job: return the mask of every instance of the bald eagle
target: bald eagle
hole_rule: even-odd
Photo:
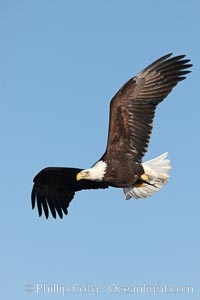
[[[155,111],[158,104],[168,95],[178,82],[185,79],[185,75],[191,71],[187,70],[192,66],[189,59],[185,59],[185,55],[174,56],[170,53],[160,58],[148,66],[134,77],[128,80],[113,97],[110,103],[110,112],[108,137],[106,150],[102,157],[93,165],[87,169],[60,167],[48,167],[40,171],[35,177],[31,197],[33,209],[37,203],[39,217],[43,212],[48,219],[50,211],[54,219],[58,213],[60,218],[68,214],[68,206],[77,191],[88,189],[104,189],[110,187],[122,188],[125,195],[125,199],[136,198],[144,198],[152,195],[159,190],[168,182],[170,166],[166,153],[146,162],[141,162],[149,143]]]

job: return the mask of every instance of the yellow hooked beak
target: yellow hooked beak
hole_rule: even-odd
[[[82,179],[90,179],[88,178],[89,176],[89,172],[87,170],[83,170],[76,175],[76,180],[78,181]]]
[[[76,180],[78,181],[84,178],[84,174],[81,172],[79,172],[76,176]]]

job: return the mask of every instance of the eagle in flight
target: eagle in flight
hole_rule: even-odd
[[[191,71],[187,70],[192,66],[189,59],[185,59],[185,55],[172,56],[172,52],[160,58],[148,66],[142,71],[127,81],[119,90],[112,99],[110,103],[110,113],[108,137],[106,151],[99,160],[88,169],[61,167],[47,167],[40,171],[35,177],[31,197],[33,209],[37,205],[39,216],[43,213],[48,218],[50,212],[55,219],[57,215],[61,218],[68,213],[68,207],[76,192],[87,189],[104,189],[110,187],[122,188],[126,199],[135,198],[144,198],[150,196],[159,190],[166,184],[169,179],[169,171],[171,167],[167,158],[168,153],[165,153],[151,160],[144,162],[142,160],[148,146],[153,125],[153,121],[157,105],[165,98],[178,83],[186,78],[185,75]]]

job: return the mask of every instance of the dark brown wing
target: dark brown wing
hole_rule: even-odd
[[[32,204],[32,208],[34,208],[37,202],[37,205],[39,216],[41,216],[43,211],[47,219],[49,216],[49,210],[54,218],[56,218],[57,213],[61,219],[63,216],[63,212],[66,216],[68,213],[67,209],[76,192],[81,190],[88,189],[93,189],[106,188],[109,186],[106,184],[101,182],[97,182],[89,180],[84,180],[76,181],[76,175],[83,169],[71,168],[66,168],[50,167],[44,169],[37,174],[34,179],[34,183],[31,196]]]
[[[109,159],[114,159],[113,155],[117,155],[117,157],[127,155],[132,156],[134,160],[140,162],[147,149],[152,129],[152,125],[156,107],[171,91],[178,82],[186,78],[183,76],[191,71],[186,70],[193,65],[187,63],[191,60],[184,59],[185,55],[182,55],[169,58],[172,54],[169,54],[162,57],[147,67],[141,72],[123,85],[113,98],[110,104],[110,116],[109,131],[107,147],[105,154]]]

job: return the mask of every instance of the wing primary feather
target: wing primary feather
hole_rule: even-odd
[[[54,198],[55,208],[58,214],[61,219],[63,218],[63,215],[61,207],[60,198],[60,194],[58,197],[58,194],[55,190],[54,193]]]
[[[53,198],[52,192],[48,191],[47,190],[47,195],[46,195],[48,202],[47,200],[49,208],[54,219],[55,217],[56,219],[56,212],[54,203]]]
[[[49,215],[49,210],[47,204],[47,200],[45,197],[42,202],[43,209],[46,219],[48,219]]]
[[[35,184],[34,184],[32,189],[31,196],[32,209],[36,208],[35,207],[36,197]]]
[[[42,194],[37,194],[37,203],[38,213],[40,217],[42,214]]]

